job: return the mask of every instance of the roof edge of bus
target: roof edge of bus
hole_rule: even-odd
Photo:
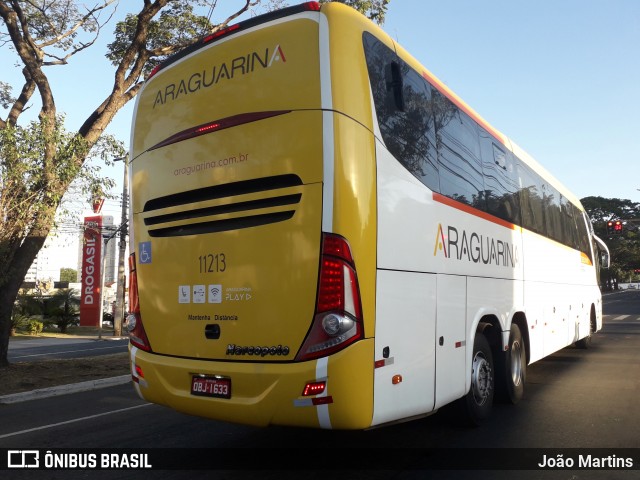
[[[171,56],[156,66],[151,72],[146,80],[147,82],[153,78],[157,73],[184,57],[227,36],[256,26],[265,23],[299,13],[306,12],[320,11],[320,4],[316,1],[311,1],[265,13],[225,27],[213,33],[205,35]]]

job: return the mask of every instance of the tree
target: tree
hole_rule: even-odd
[[[601,272],[603,284],[610,285],[614,279],[618,281],[630,281],[634,276],[634,270],[640,269],[640,208],[640,203],[634,203],[629,200],[591,196],[580,199],[591,220],[596,234],[605,241],[610,251],[611,261],[611,268]],[[610,220],[621,220],[625,223],[622,235],[608,236],[606,224]]]
[[[391,0],[335,0],[341,3],[343,3],[359,11],[372,20],[381,25],[384,23],[387,7],[390,1]],[[320,4],[327,3],[334,0],[320,0]]]
[[[60,281],[63,282],[68,282],[73,283],[78,281],[78,274],[77,270],[70,268],[61,268],[60,271]]]

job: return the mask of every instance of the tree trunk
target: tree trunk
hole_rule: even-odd
[[[27,237],[15,252],[3,251],[4,255],[0,260],[0,368],[8,367],[8,347],[11,328],[11,316],[15,301],[29,268],[46,240],[49,230],[45,229],[38,234],[33,233]]]

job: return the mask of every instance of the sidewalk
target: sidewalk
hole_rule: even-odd
[[[5,404],[10,404],[41,399],[68,394],[75,393],[109,387],[124,384],[131,382],[131,375],[123,375],[119,376],[88,381],[46,388],[0,396],[0,405]]]
[[[77,378],[85,378],[93,376],[86,373],[91,370],[92,365],[86,363],[102,361],[108,371],[114,368],[114,375],[105,377],[105,368],[93,379],[72,383],[68,383],[25,391],[0,395],[0,405],[16,403],[103,388],[124,384],[131,382],[131,374],[121,375],[127,368],[121,359],[117,361],[117,365],[110,362],[105,356],[100,355],[92,357],[79,357],[62,359],[44,360],[36,362],[27,362],[13,361],[12,365],[18,365],[20,369],[16,371],[8,370],[5,374],[10,386],[11,375],[15,379],[25,378],[25,380],[34,379],[45,379],[54,381],[41,383],[55,383],[61,371],[50,367],[53,362],[64,362],[62,371],[69,372],[76,370],[80,372]],[[104,341],[126,340],[129,336],[114,336],[112,331],[103,331],[102,335],[94,331],[87,331],[82,334],[68,334],[48,333],[44,336],[22,336],[10,337],[9,346],[9,351],[18,354],[29,349],[59,345],[72,345],[85,344]],[[36,366],[38,374],[30,374],[31,370],[22,370],[30,366]],[[60,375],[58,380],[65,381],[71,380],[68,375]],[[99,365],[95,362],[96,369],[100,370]],[[0,369],[0,376],[4,375]]]

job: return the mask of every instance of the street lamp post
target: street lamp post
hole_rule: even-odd
[[[128,178],[128,153],[124,157],[116,158],[112,161],[124,161],[124,173],[122,203],[122,209],[121,222],[118,228],[112,234],[107,237],[103,237],[104,243],[102,251],[101,262],[100,297],[99,306],[99,331],[98,338],[102,339],[102,325],[104,309],[104,291],[107,247],[110,240],[120,233],[118,275],[117,282],[116,305],[116,309],[114,317],[114,336],[121,336],[124,302],[124,259],[126,246],[127,220]]]
[[[122,325],[124,317],[124,312],[125,304],[124,300],[125,292],[125,254],[126,248],[127,226],[128,190],[128,153],[123,157],[114,159],[114,161],[124,161],[124,169],[123,186],[120,234],[118,268],[117,287],[116,302],[116,308],[114,318],[114,335],[119,337],[122,333]]]
[[[106,262],[108,242],[122,229],[122,225],[112,232],[112,234],[107,237],[101,236],[103,240],[103,247],[101,253],[101,262],[100,281],[99,304],[99,321],[98,338],[102,340],[102,326],[104,310],[104,296],[105,278]]]

